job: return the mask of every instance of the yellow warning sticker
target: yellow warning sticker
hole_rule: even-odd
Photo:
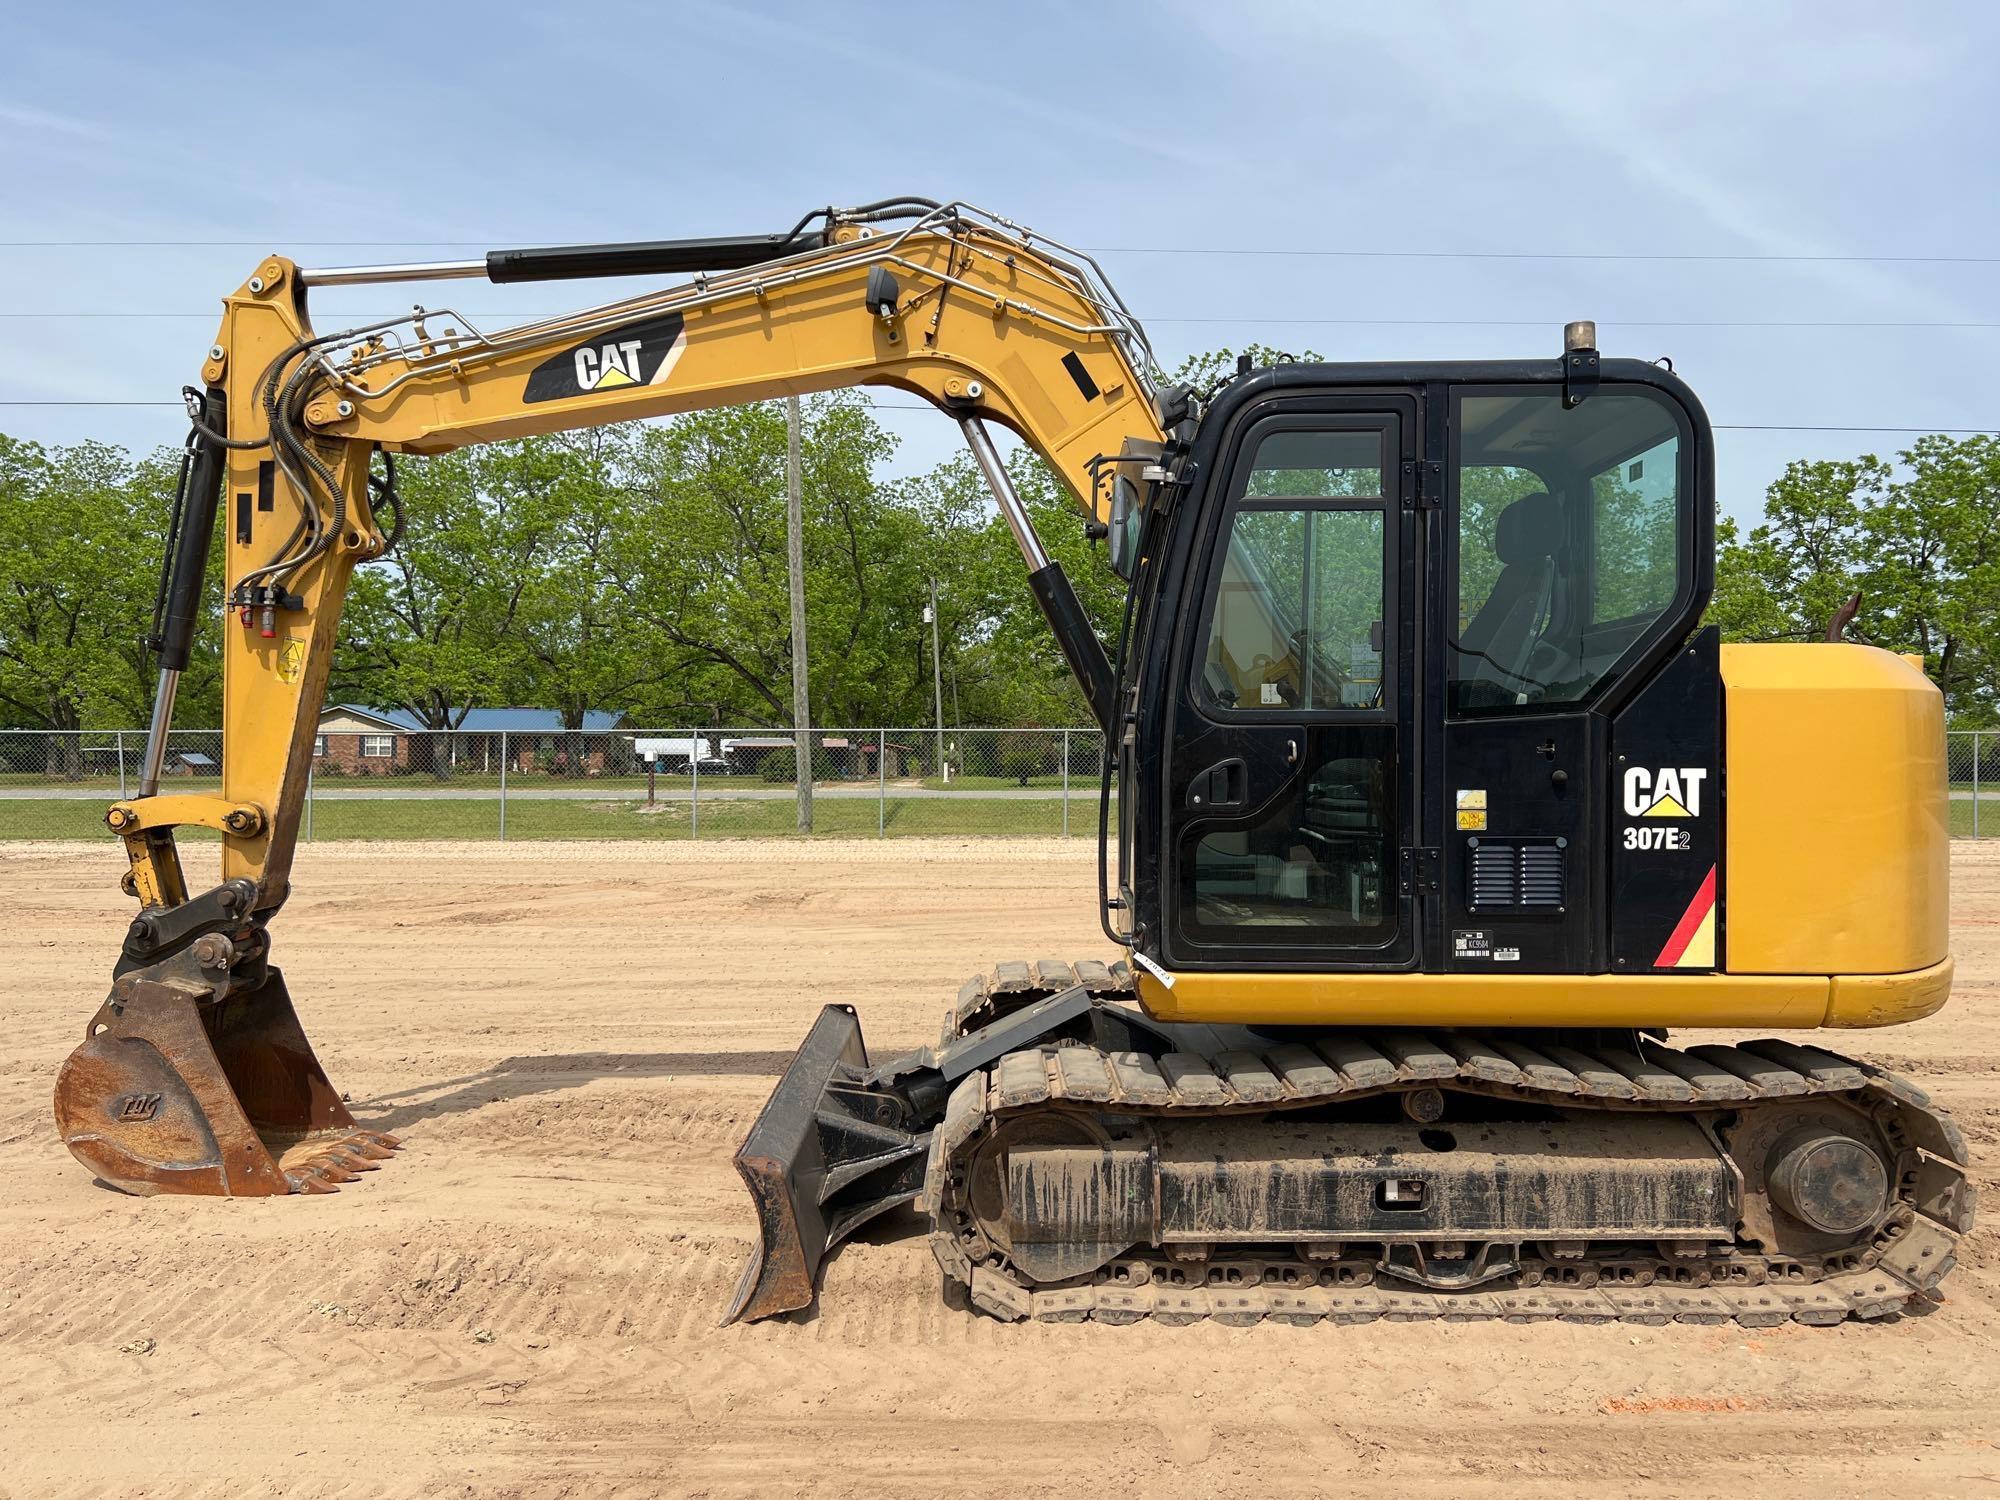
[[[1488,809],[1487,789],[1469,789],[1461,788],[1456,791],[1456,807],[1462,811]]]
[[[306,642],[296,638],[285,638],[279,645],[277,672],[280,680],[288,684],[298,681],[301,676],[306,652]]]
[[[1462,831],[1483,831],[1487,829],[1487,812],[1482,809],[1461,809],[1456,814],[1457,828]]]

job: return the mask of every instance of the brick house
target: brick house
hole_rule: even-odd
[[[425,733],[412,717],[400,711],[376,711],[352,705],[329,705],[321,713],[313,754],[315,768],[325,773],[355,776],[407,774],[410,768],[413,737]]]
[[[469,710],[457,730],[432,731],[402,709],[377,710],[342,703],[324,708],[314,749],[314,764],[329,775],[400,775],[430,773],[442,767],[470,774],[497,773],[504,746],[510,774],[559,774],[574,767],[574,773],[589,776],[626,767],[612,762],[630,759],[630,740],[610,737],[626,720],[622,712],[586,710],[581,731],[567,731],[557,710],[513,707]]]

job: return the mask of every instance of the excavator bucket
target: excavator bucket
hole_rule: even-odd
[[[281,974],[273,967],[257,987],[217,999],[212,990],[174,981],[122,976],[59,1073],[55,1096],[57,1126],[71,1152],[104,1182],[128,1192],[243,1196],[332,1191],[391,1156],[396,1138],[359,1127],[328,1080],[301,1028]]]
[[[922,1185],[931,1131],[905,1129],[907,1110],[894,1093],[872,1086],[868,1057],[854,1009],[830,1004],[823,1009],[734,1158],[755,1206],[759,1236],[724,1321],[754,1320],[805,1307],[813,1301],[817,1273],[829,1249],[869,1219],[916,1196]]]

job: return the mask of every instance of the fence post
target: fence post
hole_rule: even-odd
[[[1070,731],[1066,727],[1062,733],[1062,836],[1067,839],[1070,835]]]
[[[878,727],[878,838],[886,837],[886,729]]]
[[[304,822],[304,840],[309,843],[313,841],[314,796],[314,765],[309,761],[308,780],[305,795]]]
[[[500,773],[498,793],[498,841],[506,841],[506,798],[509,752],[507,731],[500,731]]]
[[[1974,731],[1972,737],[1973,746],[1972,801],[1972,836],[1976,838],[1980,836],[1981,767],[1981,753],[1980,732]]]
[[[122,730],[116,732],[116,749],[118,765],[119,787],[119,797],[121,801],[127,797],[127,791],[123,733]]]
[[[687,737],[691,783],[690,822],[690,840],[698,838],[699,816],[699,771],[700,753],[705,747],[691,731]]]

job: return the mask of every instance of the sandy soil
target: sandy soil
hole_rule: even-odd
[[[1394,1492],[1422,1497],[1563,1494],[1905,1495],[2000,1494],[2000,1207],[1967,1243],[1947,1306],[1928,1317],[1827,1330],[1379,1324],[1355,1328],[1004,1326],[943,1308],[934,1265],[907,1218],[842,1249],[828,1265],[821,1306],[796,1321],[718,1330],[751,1226],[728,1156],[822,1002],[858,1001],[875,1051],[928,1040],[960,978],[1002,957],[1103,955],[1087,845],[965,842],[821,845],[313,846],[304,852],[277,949],[319,1051],[364,1120],[405,1136],[398,1160],[331,1197],[274,1201],[127,1198],[94,1185],[54,1138],[47,1097],[58,1064],[98,1000],[128,903],[117,894],[119,855],[105,847],[1,845],[0,1118],[0,1495],[17,1500],[94,1495],[529,1496]],[[2000,1137],[2000,844],[1956,855],[1958,996],[1939,1018],[1840,1043],[1905,1068],[1956,1112],[1990,1203]]]

